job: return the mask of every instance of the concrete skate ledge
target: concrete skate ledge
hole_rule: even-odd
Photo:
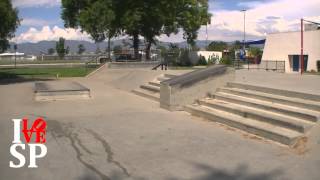
[[[177,110],[183,110],[184,105],[192,104],[196,100],[204,97],[209,94],[214,93],[217,89],[226,85],[226,83],[234,80],[234,69],[223,65],[214,65],[216,66],[211,66],[205,69],[201,69],[161,82],[160,95],[160,105],[161,107],[172,111]]]
[[[60,100],[81,99],[88,99],[91,97],[90,94],[90,89],[89,89],[82,85],[76,82],[66,82],[56,81],[54,82],[37,82],[36,81],[34,90],[35,96],[35,100],[40,101]]]
[[[130,62],[112,62],[108,64],[108,67],[112,69],[116,69],[129,68],[152,68],[160,63],[159,61],[154,61],[138,62],[132,62],[128,61]]]

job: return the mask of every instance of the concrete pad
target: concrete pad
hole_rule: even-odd
[[[90,89],[84,86],[77,82],[67,81],[54,81],[52,82],[36,82],[35,85],[34,90],[35,96],[35,100],[40,101],[60,100],[75,99],[89,99],[90,97]]]
[[[299,153],[271,142],[267,142],[245,134],[240,134],[219,124],[206,121],[183,112],[170,112],[159,108],[159,103],[148,101],[130,92],[143,83],[151,80],[163,71],[129,70],[111,70],[106,68],[88,78],[74,78],[69,80],[79,82],[90,89],[94,98],[89,101],[36,101],[32,99],[34,83],[19,83],[7,85],[0,85],[0,175],[0,179],[19,180],[23,179],[42,180],[55,180],[59,179],[74,180],[99,180],[103,179],[120,180],[185,180],[189,179],[196,180],[229,180],[233,179],[242,180],[283,180],[287,179],[294,180],[319,180],[320,153],[320,125],[313,128],[310,133],[310,138],[306,144],[306,150],[302,148]],[[13,125],[11,119],[27,117],[33,119],[40,116],[44,117],[48,124],[47,141],[48,153],[46,157],[37,161],[39,168],[31,169],[25,168],[15,169],[9,168],[9,161],[14,159],[9,152],[13,137]]]

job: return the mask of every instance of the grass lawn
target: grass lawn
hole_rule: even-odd
[[[97,68],[98,67],[87,67],[89,68],[81,67],[65,67],[63,68],[16,68],[18,69],[10,68],[0,68],[0,79],[6,79],[23,78],[27,79],[31,78],[52,78],[57,77],[57,73],[59,77],[83,77],[85,76]]]
[[[88,61],[80,60],[43,60],[45,61],[39,60],[33,60],[35,61],[27,60],[17,60],[17,64],[51,64],[68,63],[84,63]],[[14,64],[14,60],[0,60],[0,65],[12,65]]]

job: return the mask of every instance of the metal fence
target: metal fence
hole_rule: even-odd
[[[252,61],[235,60],[234,62],[234,66],[236,69],[240,69],[257,70],[262,70],[278,72],[284,73],[285,71],[285,61],[271,60],[265,60],[260,62],[260,64],[254,64],[250,62]]]

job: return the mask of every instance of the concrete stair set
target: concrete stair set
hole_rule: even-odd
[[[215,94],[210,97],[199,100],[196,104],[189,105],[184,108],[193,115],[221,123],[236,128],[240,129],[249,133],[287,145],[292,145],[296,143],[299,138],[304,137],[310,128],[316,124],[320,116],[320,96],[310,94],[291,91],[269,88],[237,83],[228,83],[226,87],[219,89]]]
[[[251,85],[238,83],[227,83],[226,87],[221,88],[215,93],[206,98],[199,100],[194,104],[185,106],[185,110],[193,115],[217,122],[236,128],[261,137],[287,145],[293,145],[301,138],[305,136],[309,129],[317,123],[320,118],[320,95],[316,95],[291,91]],[[175,77],[175,75],[163,74],[152,81],[140,86],[141,87],[132,91],[136,94],[160,102],[160,82]]]
[[[176,77],[176,75],[168,74],[162,74],[152,81],[149,82],[143,85],[142,85],[137,89],[133,90],[133,94],[134,93],[138,95],[149,99],[154,100],[159,102],[160,100],[160,82],[163,81],[167,80],[171,78]]]

